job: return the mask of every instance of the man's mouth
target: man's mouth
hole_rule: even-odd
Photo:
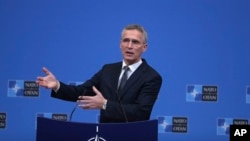
[[[133,55],[135,53],[128,51],[124,52],[128,55]]]

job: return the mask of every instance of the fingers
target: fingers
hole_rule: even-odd
[[[79,96],[77,102],[79,107],[83,108],[84,109],[98,109],[102,108],[103,102],[105,99],[103,97],[101,92],[94,86],[92,88],[95,94],[96,92],[96,95],[94,96]]]
[[[77,100],[78,106],[79,107],[83,108],[84,109],[91,109],[92,105],[91,107],[92,103],[88,100]]]
[[[38,76],[37,79],[37,81],[43,81],[43,77]]]
[[[79,96],[78,99],[81,100],[91,100],[92,98],[92,96]]]
[[[45,67],[42,68],[42,69],[45,74],[48,75],[52,73]]]
[[[101,95],[101,92],[94,86],[92,86],[93,91],[98,95]]]
[[[36,81],[36,83],[40,86],[47,88],[48,88],[47,84],[43,81]]]
[[[37,77],[36,83],[41,86],[44,86],[44,78],[42,77]]]

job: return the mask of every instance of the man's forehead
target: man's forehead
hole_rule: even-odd
[[[125,30],[122,36],[122,38],[142,38],[142,33],[139,31],[135,29],[133,30]]]
[[[128,29],[124,30],[124,34],[126,32],[136,32],[142,34],[142,32],[137,29]]]

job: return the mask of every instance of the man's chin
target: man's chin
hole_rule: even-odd
[[[124,58],[124,59],[126,63],[130,64],[128,65],[136,63],[136,59],[127,57]]]

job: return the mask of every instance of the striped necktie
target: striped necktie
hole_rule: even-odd
[[[120,81],[120,86],[119,84],[118,92],[120,92],[122,90],[126,83],[128,78],[128,74],[129,68],[128,66],[124,66],[123,68],[124,72]]]

